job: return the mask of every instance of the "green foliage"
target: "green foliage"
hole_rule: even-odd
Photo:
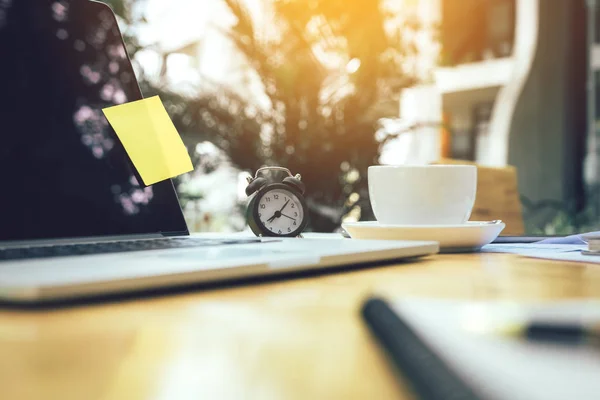
[[[585,232],[596,231],[600,230],[600,187],[588,187],[586,207],[580,209],[575,202],[570,201],[564,202],[546,200],[534,203],[526,198],[522,198],[524,209],[525,230],[527,234],[552,235],[568,235]]]
[[[309,2],[302,0],[273,0],[265,2],[268,20],[259,26],[241,0],[223,0],[235,18],[233,26],[225,33],[243,58],[247,68],[246,75],[259,82],[263,90],[250,100],[229,88],[218,86],[212,91],[190,96],[169,92],[141,77],[141,86],[145,95],[159,94],[190,150],[199,142],[209,140],[226,153],[233,165],[243,170],[254,171],[263,165],[279,165],[301,174],[307,188],[307,202],[310,208],[311,229],[318,231],[332,231],[338,227],[344,215],[359,206],[364,220],[372,218],[366,179],[368,166],[378,163],[381,146],[374,136],[380,117],[393,117],[398,111],[397,98],[401,89],[415,83],[417,79],[403,67],[403,61],[417,52],[416,47],[402,38],[402,32],[419,27],[391,23],[392,16],[383,8],[384,0],[316,0]],[[132,17],[132,0],[110,0],[110,4],[127,24],[144,23]],[[127,38],[130,53],[140,50],[137,39],[128,33]]]

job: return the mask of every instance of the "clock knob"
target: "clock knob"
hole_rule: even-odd
[[[300,174],[296,174],[295,177],[287,177],[283,179],[283,183],[288,185],[294,188],[300,192],[302,194],[304,194],[305,190],[305,186],[303,182],[302,183]]]
[[[248,178],[249,183],[245,190],[247,196],[251,195],[267,184],[267,180],[266,179],[262,177],[257,177],[259,178],[251,179],[253,178]]]

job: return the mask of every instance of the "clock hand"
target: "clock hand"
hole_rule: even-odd
[[[280,210],[276,211],[275,212],[272,217],[271,217],[266,221],[268,222],[272,222],[274,219],[279,218],[283,215],[286,216],[286,217],[294,220],[294,219],[284,214],[282,214],[282,212],[286,207],[288,204],[290,200],[288,199],[285,203]]]
[[[290,200],[288,199],[279,211],[280,213],[283,212],[283,211],[286,207],[288,204]]]
[[[275,212],[272,217],[271,217],[266,221],[268,222],[272,222],[274,219],[279,218],[283,215],[282,212],[286,207],[290,200],[287,200],[286,202],[279,211],[275,211]],[[289,216],[288,218],[290,218]]]
[[[296,219],[289,216],[285,214],[281,213],[281,215],[287,218],[291,219],[295,221]]]

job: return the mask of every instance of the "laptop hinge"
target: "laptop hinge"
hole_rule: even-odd
[[[111,236],[91,237],[66,238],[56,239],[41,239],[17,241],[10,241],[0,242],[0,249],[7,248],[32,247],[55,245],[74,244],[93,243],[112,242],[117,241],[132,240],[155,239],[164,237],[166,236],[159,233],[154,233],[152,234],[120,235]]]

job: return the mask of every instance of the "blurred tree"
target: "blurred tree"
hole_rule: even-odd
[[[145,95],[160,94],[174,122],[192,150],[194,144],[208,139],[226,153],[233,164],[243,170],[253,171],[264,165],[282,165],[301,175],[307,187],[307,199],[310,209],[311,229],[317,231],[334,231],[348,212],[359,210],[363,220],[372,218],[366,179],[368,166],[378,163],[381,145],[375,135],[380,118],[397,115],[399,90],[417,82],[416,73],[407,69],[407,60],[418,55],[418,48],[412,39],[420,28],[414,21],[402,21],[384,9],[385,0],[312,0],[269,0],[264,3],[268,27],[258,24],[241,0],[224,0],[236,21],[225,33],[243,57],[247,75],[261,84],[255,101],[241,96],[230,88],[219,87],[212,92],[190,97],[168,92],[140,76],[141,86]],[[142,16],[133,17],[133,0],[109,0],[110,4],[127,26],[142,22]],[[131,55],[141,48],[134,34],[126,29],[124,33]]]

